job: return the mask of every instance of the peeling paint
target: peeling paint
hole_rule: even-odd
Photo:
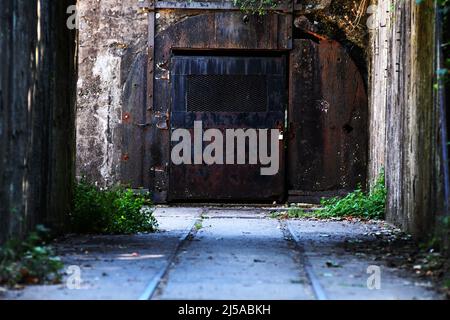
[[[89,180],[97,182],[101,185],[113,184],[120,181],[119,171],[122,154],[120,149],[122,108],[123,82],[127,79],[126,68],[124,73],[124,65],[134,58],[134,50],[145,50],[145,42],[147,31],[147,16],[139,12],[138,2],[133,0],[104,0],[95,2],[84,0],[79,0],[80,18],[79,43],[79,72],[77,106],[77,177],[86,176]]]

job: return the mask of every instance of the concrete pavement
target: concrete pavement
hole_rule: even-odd
[[[360,241],[370,239],[371,234],[383,232],[388,227],[384,223],[369,222],[297,220],[280,221],[270,218],[270,211],[260,208],[193,208],[158,208],[155,213],[160,225],[160,232],[154,234],[129,236],[72,236],[57,243],[56,247],[66,266],[79,266],[81,273],[81,285],[74,289],[67,285],[72,275],[67,275],[62,284],[46,286],[31,286],[21,290],[8,291],[2,295],[2,299],[137,299],[141,298],[164,299],[319,299],[435,299],[440,298],[426,281],[422,282],[399,270],[389,267],[375,255],[354,253],[343,250],[342,243],[346,241]],[[367,286],[369,277],[374,275],[367,270],[378,271],[379,290]]]

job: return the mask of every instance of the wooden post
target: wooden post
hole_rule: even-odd
[[[76,71],[75,62],[75,38],[76,30],[69,30],[66,25],[68,6],[75,4],[76,0],[41,0],[38,7],[37,0],[2,0],[0,4],[0,58],[2,62],[0,77],[0,150],[1,154],[0,175],[0,242],[12,237],[20,237],[40,223],[55,227],[55,231],[65,228],[71,203],[74,168],[74,120]]]

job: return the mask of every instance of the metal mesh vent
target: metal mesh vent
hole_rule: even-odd
[[[265,76],[255,75],[189,75],[187,78],[187,111],[194,112],[263,112],[267,111],[267,82]]]

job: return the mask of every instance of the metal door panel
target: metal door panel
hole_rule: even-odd
[[[182,56],[173,56],[171,63],[172,102],[170,122],[171,132],[179,128],[189,129],[192,134],[195,121],[202,121],[204,131],[213,128],[221,130],[224,134],[226,129],[278,129],[283,130],[285,118],[285,108],[287,101],[285,57]],[[199,165],[189,164],[178,165],[170,164],[169,201],[249,201],[262,202],[280,200],[284,197],[284,145],[282,140],[279,140],[279,157],[280,167],[278,173],[272,176],[262,176],[260,170],[262,165],[226,165]],[[257,84],[256,81],[265,81]],[[178,142],[172,142],[172,146]]]

